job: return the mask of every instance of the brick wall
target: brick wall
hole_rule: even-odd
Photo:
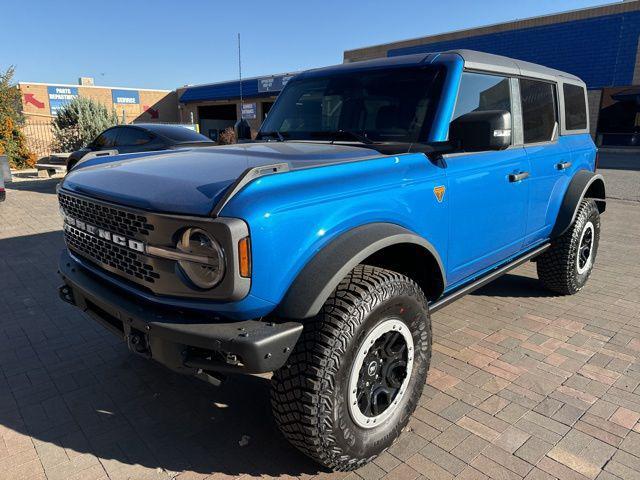
[[[104,105],[109,110],[115,110],[120,120],[124,112],[127,123],[136,122],[150,122],[154,121],[168,123],[178,122],[177,93],[160,90],[137,90],[140,100],[138,104],[113,104],[112,87],[105,87],[72,85],[71,88],[77,88],[79,96],[93,99]],[[46,122],[51,120],[49,99],[46,84],[21,82],[18,87],[23,95],[23,110],[29,120]],[[26,99],[29,94],[31,99]]]

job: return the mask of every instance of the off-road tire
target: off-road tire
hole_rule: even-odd
[[[416,407],[425,384],[431,356],[432,333],[427,301],[422,291],[415,282],[398,273],[375,267],[360,265],[343,279],[317,316],[306,321],[302,335],[286,365],[273,374],[271,395],[273,414],[282,433],[294,446],[317,462],[333,470],[346,471],[356,469],[370,461],[391,445],[405,427]],[[361,428],[354,422],[349,410],[348,385],[354,357],[368,333],[390,316],[400,319],[408,328],[414,345],[413,368],[404,393],[390,416],[374,428]]]
[[[550,248],[537,258],[537,273],[540,280],[547,289],[562,295],[573,295],[583,288],[591,274],[598,249],[600,234],[600,217],[598,207],[593,199],[584,199],[580,205],[574,222],[565,233],[553,241]],[[584,273],[579,272],[578,259],[580,243],[583,233],[590,223],[593,227],[593,237],[590,264]]]

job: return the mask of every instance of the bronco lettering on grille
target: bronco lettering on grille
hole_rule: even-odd
[[[64,221],[64,226],[65,230],[74,228],[120,246],[125,247],[137,252],[144,253],[146,252],[146,247],[145,243],[131,239],[126,237],[109,231],[74,218],[61,211]]]

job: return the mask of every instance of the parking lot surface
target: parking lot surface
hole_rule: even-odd
[[[276,430],[270,414],[268,380],[260,377],[236,377],[217,389],[131,355],[122,343],[84,315],[57,299],[56,261],[63,244],[55,195],[56,179],[17,182],[8,187],[7,201],[0,205],[0,479],[156,479],[300,478],[398,479],[586,479],[640,479],[640,222],[639,171],[614,167],[603,171],[606,179],[631,178],[629,194],[618,180],[611,191],[621,191],[610,201],[602,223],[603,232],[594,273],[586,288],[574,297],[555,297],[540,287],[533,264],[524,265],[490,285],[434,314],[434,351],[431,372],[419,406],[406,431],[391,449],[366,467],[348,474],[325,472],[289,446]]]

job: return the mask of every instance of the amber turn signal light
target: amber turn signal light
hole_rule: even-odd
[[[250,242],[249,237],[245,237],[239,241],[238,245],[239,265],[239,272],[241,277],[248,278],[251,276],[251,267],[250,246]]]

